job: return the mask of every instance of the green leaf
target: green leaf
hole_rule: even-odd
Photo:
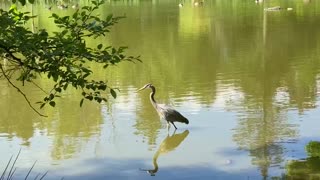
[[[115,98],[116,100],[117,95],[115,91],[112,89],[110,89],[110,92],[114,99]]]
[[[55,88],[56,91],[60,93],[62,90],[59,86],[58,88]]]
[[[104,84],[101,85],[97,88],[100,90],[106,90],[107,86]]]
[[[41,110],[45,105],[45,103],[43,103],[40,107]]]
[[[25,0],[19,0],[19,1],[23,6],[27,3],[26,2]]]
[[[103,45],[101,44],[100,44],[96,47],[99,49],[101,49]]]
[[[56,103],[54,101],[50,101],[49,104],[53,107],[55,107]]]
[[[16,4],[12,4],[10,7],[10,10],[16,10],[17,8]]]
[[[88,73],[84,75],[83,78],[84,79],[90,75],[90,73]]]
[[[34,0],[28,0],[29,3],[33,4],[34,2]]]
[[[66,83],[63,87],[64,90],[66,90],[68,86],[68,83]]]
[[[78,10],[72,15],[73,19],[77,19],[78,15]]]
[[[84,101],[83,97],[80,102],[80,106],[81,108]]]
[[[58,19],[60,17],[56,14],[54,13],[53,12],[51,17]]]
[[[50,94],[49,96],[49,100],[52,100],[54,98],[54,94]]]
[[[106,19],[106,21],[110,21],[112,19],[113,15],[111,14],[109,14]]]
[[[86,96],[85,98],[90,100],[91,102],[93,100],[93,96],[91,95]]]

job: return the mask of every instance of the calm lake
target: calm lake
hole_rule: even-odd
[[[96,45],[101,42],[106,45],[128,46],[127,55],[141,56],[142,63],[123,62],[118,65],[104,69],[93,66],[95,78],[108,81],[109,85],[120,89],[116,99],[110,98],[110,102],[101,104],[85,101],[82,108],[78,107],[81,97],[78,91],[71,89],[61,95],[55,108],[47,107],[40,111],[50,117],[44,119],[33,112],[20,94],[2,79],[0,83],[0,174],[4,170],[11,156],[16,156],[21,148],[20,155],[16,163],[17,168],[14,178],[23,179],[36,160],[36,163],[29,178],[33,179],[39,173],[43,174],[48,171],[44,179],[169,179],[285,179],[320,179],[320,157],[310,157],[305,148],[310,141],[320,141],[320,1],[314,0],[269,0],[259,3],[252,0],[206,0],[202,3],[196,3],[190,0],[112,0],[106,2],[99,11],[100,17],[107,17],[111,12],[116,16],[125,16],[104,39],[88,40],[89,45]],[[150,88],[137,93],[137,90],[147,83],[151,83],[158,89],[155,98],[160,103],[169,104],[190,120],[189,125],[176,123],[177,131],[171,126],[168,134],[166,122],[161,120],[149,101]],[[70,7],[77,1],[64,2],[69,5],[69,9],[59,9],[54,3],[44,2],[22,8],[39,16],[29,26],[35,30],[45,28],[54,31],[59,31],[49,17],[52,12],[62,15],[71,15],[75,10]],[[43,99],[44,93],[30,84],[22,88],[34,103]],[[45,79],[39,79],[38,83],[49,91],[52,83]],[[269,12],[264,8],[279,6],[284,9]],[[10,8],[10,2],[1,1],[1,7],[5,9]],[[79,7],[90,4],[88,1],[80,1]]]

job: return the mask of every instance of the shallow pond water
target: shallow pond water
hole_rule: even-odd
[[[275,1],[271,0],[260,3],[249,0],[235,0],[231,1],[210,0],[197,4],[191,1],[181,1],[184,5],[179,8],[180,1],[153,1],[108,1],[99,12],[103,17],[111,13],[118,16],[127,15],[112,30],[106,38],[88,42],[93,45],[100,42],[117,46],[123,45],[129,47],[127,53],[133,55],[141,55],[142,63],[133,63],[125,62],[105,70],[95,67],[95,76],[120,89],[117,98],[101,105],[86,101],[81,109],[79,106],[80,96],[74,89],[64,93],[56,108],[47,107],[43,111],[49,118],[41,118],[30,109],[22,97],[3,80],[0,85],[0,170],[4,169],[11,155],[15,156],[21,150],[16,166],[18,167],[15,177],[23,177],[35,161],[37,162],[30,176],[34,177],[39,173],[48,172],[45,179],[155,179],[249,179],[319,177],[320,171],[313,168],[320,164],[318,158],[312,166],[303,166],[309,162],[305,146],[311,141],[319,141],[320,48],[320,3],[316,1]],[[165,122],[161,121],[149,100],[150,89],[137,93],[137,89],[150,82],[158,89],[155,98],[159,102],[173,106],[191,121],[189,125],[176,123],[178,129],[175,133],[172,126],[168,134]],[[40,16],[33,22],[37,28],[55,28],[48,17],[52,11],[61,14],[72,14],[73,9],[60,10],[54,6],[50,12],[47,8],[48,4],[39,3],[25,8]],[[42,92],[30,85],[23,88],[34,103],[43,96]],[[278,11],[266,11],[265,8],[279,6],[285,8]],[[51,84],[45,80],[38,80],[45,88]],[[301,166],[294,166],[293,163],[305,163]],[[87,3],[79,3],[80,7]]]

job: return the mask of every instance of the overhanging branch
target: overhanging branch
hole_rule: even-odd
[[[49,117],[47,116],[42,114],[34,108],[31,104],[31,103],[27,97],[20,89],[21,88],[19,88],[12,83],[10,79],[6,74],[4,69],[3,68],[2,64],[0,62],[0,68],[3,74],[3,75],[12,87],[13,87],[24,97],[28,104],[30,108],[34,111],[39,115],[43,117]]]

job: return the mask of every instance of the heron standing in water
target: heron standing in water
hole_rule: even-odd
[[[168,106],[162,105],[157,104],[157,103],[154,98],[154,97],[156,90],[154,86],[150,83],[147,84],[138,90],[139,91],[143,90],[147,88],[149,88],[153,91],[150,94],[150,99],[151,103],[157,112],[158,112],[159,116],[167,121],[168,129],[169,131],[170,123],[177,129],[177,128],[174,123],[175,122],[179,122],[189,124],[189,122],[187,118],[186,118],[177,111],[174,109]]]

